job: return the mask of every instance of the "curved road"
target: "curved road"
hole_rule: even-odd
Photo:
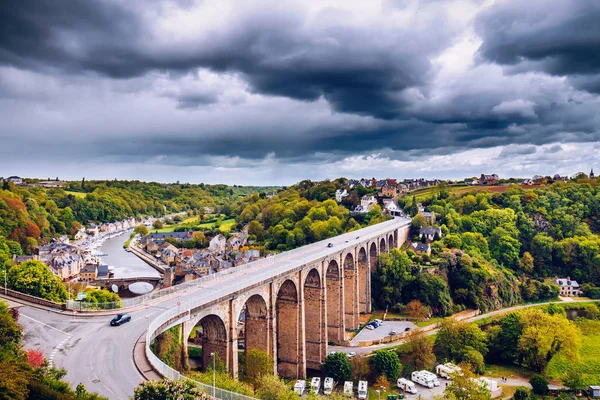
[[[309,261],[315,260],[337,253],[354,242],[376,237],[396,226],[403,226],[411,220],[394,219],[306,246],[240,267],[226,274],[218,274],[211,280],[175,293],[167,297],[155,299],[148,304],[131,311],[132,321],[119,327],[108,326],[112,315],[93,315],[88,317],[67,315],[27,306],[21,308],[20,323],[25,327],[25,348],[40,348],[49,360],[57,366],[66,368],[68,372],[66,378],[73,386],[83,382],[87,388],[111,399],[127,399],[133,395],[133,390],[143,379],[134,364],[132,354],[136,341],[146,330],[149,322],[160,313],[177,310],[180,304],[183,312],[184,305],[201,304],[205,298],[220,298],[258,281],[266,276],[273,276],[295,268]],[[333,247],[328,247],[327,243],[332,243]]]

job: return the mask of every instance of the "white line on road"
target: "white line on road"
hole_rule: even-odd
[[[94,353],[101,342],[102,341],[98,341],[94,347],[91,353],[90,358],[89,365],[95,380],[97,380],[103,387],[120,400],[124,400],[123,399],[115,394],[109,387],[105,385],[101,379],[99,379],[94,369],[92,364],[92,360],[94,360]]]
[[[51,326],[31,317],[21,313],[20,316],[27,318],[46,327],[53,329],[67,336],[57,345],[53,349],[53,350],[48,358],[50,368],[54,367],[54,358],[59,350],[61,349],[72,336],[71,334]]]

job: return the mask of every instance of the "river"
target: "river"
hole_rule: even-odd
[[[160,277],[159,272],[136,256],[123,248],[123,243],[130,237],[128,232],[107,240],[98,248],[99,252],[108,255],[100,257],[103,264],[114,266],[115,278],[155,277]]]

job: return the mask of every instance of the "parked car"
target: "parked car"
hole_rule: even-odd
[[[131,320],[131,316],[128,314],[118,314],[111,320],[110,325],[113,326],[118,326]]]
[[[397,331],[393,330],[391,331],[390,331],[389,335],[396,335],[397,333]]]
[[[330,351],[329,354],[330,355],[336,354],[336,351]]]
[[[367,324],[365,328],[370,330],[374,330],[375,328],[375,326],[371,324]]]
[[[406,327],[405,330],[405,332],[407,332],[411,330],[411,328],[410,327]]]
[[[348,354],[348,358],[352,358],[352,357],[356,356],[356,352],[349,352]]]

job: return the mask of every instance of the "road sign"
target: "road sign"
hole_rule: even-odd
[[[87,295],[87,293],[85,292],[79,292],[77,296],[77,300],[82,301],[80,300],[86,299]]]

